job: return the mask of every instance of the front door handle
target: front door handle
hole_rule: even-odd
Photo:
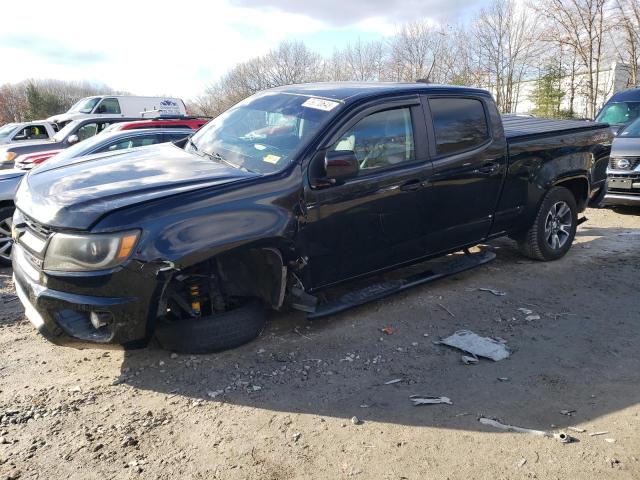
[[[495,162],[487,162],[477,169],[478,174],[479,173],[486,174],[492,174],[496,172],[499,168],[499,164]]]

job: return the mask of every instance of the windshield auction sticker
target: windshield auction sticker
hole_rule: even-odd
[[[263,161],[268,163],[275,164],[279,161],[281,157],[276,155],[270,154],[263,157]]]
[[[340,104],[339,102],[325,99],[317,98],[312,97],[305,101],[302,105],[304,107],[316,109],[324,111],[330,111]]]

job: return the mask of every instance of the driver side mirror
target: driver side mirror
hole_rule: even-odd
[[[359,162],[354,152],[344,150],[346,151],[328,151],[325,156],[324,167],[325,165],[326,178],[334,183],[343,181],[357,176],[359,171]]]
[[[79,141],[79,137],[76,135],[70,135],[67,140],[67,144],[72,145],[78,142]]]

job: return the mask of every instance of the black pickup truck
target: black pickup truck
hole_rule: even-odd
[[[31,322],[49,339],[60,344],[104,344],[143,345],[155,334],[165,348],[201,353],[236,346],[257,336],[265,324],[265,309],[298,308],[316,318],[490,261],[495,255],[487,249],[471,254],[467,248],[506,234],[517,240],[525,256],[544,261],[560,259],[571,247],[582,210],[602,196],[612,135],[607,125],[579,121],[552,121],[512,116],[501,118],[489,92],[477,89],[415,84],[345,84],[292,85],[256,94],[217,117],[181,145],[166,145],[125,153],[75,159],[65,166],[43,164],[27,176],[18,189],[13,229],[13,265],[16,289]],[[332,300],[319,301],[318,293],[335,285],[446,255],[445,261],[419,274],[377,282]]]

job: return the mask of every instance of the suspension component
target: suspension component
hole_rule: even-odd
[[[200,287],[196,280],[189,286],[189,291],[191,304],[191,308],[193,312],[196,316],[201,316],[201,308]]]

